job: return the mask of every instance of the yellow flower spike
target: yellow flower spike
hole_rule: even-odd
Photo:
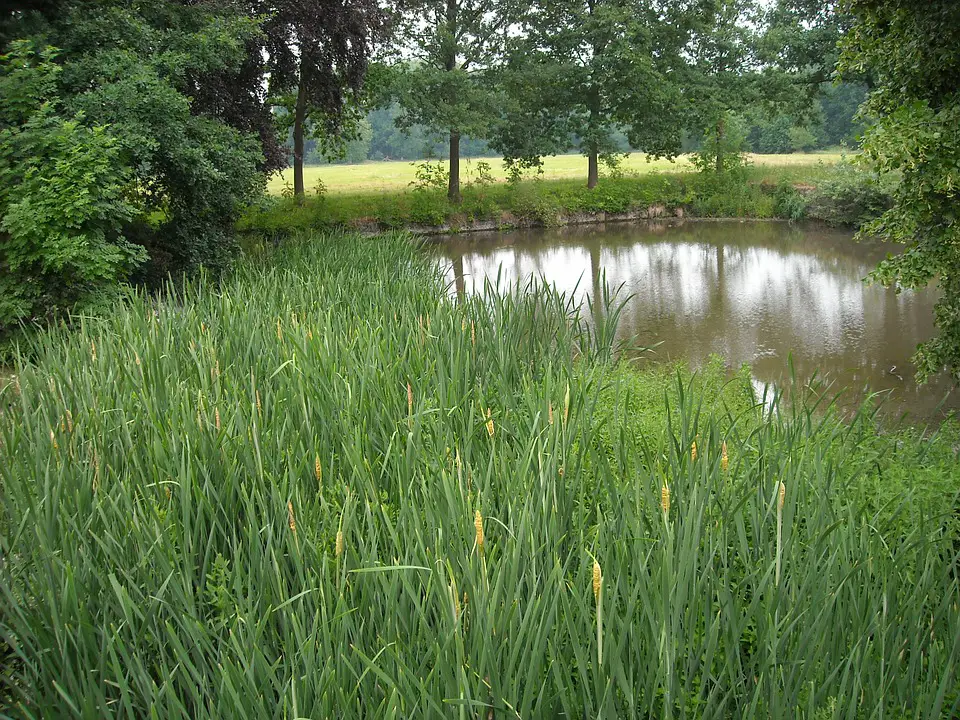
[[[784,483],[782,481],[779,483],[778,494],[778,511],[782,511],[784,506],[785,498],[785,492],[786,492]]]
[[[668,486],[664,484],[661,490],[661,507],[664,513],[665,514],[669,514],[671,505],[671,492]]]
[[[565,392],[563,421],[565,426],[568,420],[570,403],[570,390],[569,383],[567,383]]]
[[[276,323],[276,331],[278,340],[282,340],[282,321],[278,316]]]
[[[482,554],[484,550],[484,542],[485,540],[483,526],[483,518],[478,508],[475,512],[474,524],[476,539],[476,544],[479,551]]]
[[[72,433],[74,428],[72,414],[68,408],[66,411],[66,420],[67,432]]]
[[[343,554],[344,548],[344,538],[342,530],[338,530],[336,537],[335,546],[335,557],[338,558]]]
[[[720,459],[721,470],[724,472],[728,472],[729,460],[728,456],[727,445],[725,441],[723,441],[721,449],[721,461]]]
[[[66,427],[65,420],[63,416],[61,416],[60,421],[60,432],[62,433],[66,432]]]
[[[58,444],[53,429],[50,429],[49,433],[51,442],[54,450],[58,450]]]
[[[292,503],[289,499],[287,504],[288,514],[288,524],[291,531],[296,535],[297,530],[294,509]]]
[[[258,389],[255,393],[256,403],[256,408],[259,416],[262,412],[261,399],[260,394]]]
[[[413,394],[412,387],[410,382],[408,382],[407,385],[408,414],[411,417],[413,413]]]
[[[593,571],[593,590],[595,598],[595,601],[599,603],[602,586],[602,572],[601,567],[598,561],[594,558]]]
[[[218,408],[215,408],[215,427],[217,431],[221,431],[221,420],[219,410]]]
[[[695,462],[697,459],[698,453],[696,440],[694,440],[691,446],[691,461]]]
[[[315,470],[315,477],[319,485],[322,481],[322,468],[320,459],[319,455],[316,455],[314,468]]]
[[[476,346],[476,338],[475,325],[474,321],[471,321],[471,342],[473,346]]]
[[[494,422],[492,418],[491,410],[488,407],[486,415],[487,419],[486,424],[486,429],[488,434],[491,439],[493,438],[495,433]]]

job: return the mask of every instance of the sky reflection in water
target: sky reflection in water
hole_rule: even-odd
[[[625,224],[456,236],[444,243],[445,266],[451,285],[463,292],[478,292],[487,278],[512,283],[536,275],[580,299],[593,294],[603,272],[608,284],[631,296],[623,315],[621,334],[637,337],[639,344],[663,343],[654,352],[658,360],[685,360],[695,367],[711,353],[720,353],[733,367],[748,362],[758,385],[780,382],[787,374],[790,353],[798,376],[807,379],[817,370],[846,387],[892,391],[887,410],[909,413],[916,418],[932,418],[952,385],[945,376],[919,388],[914,382],[910,359],[918,343],[932,336],[934,291],[897,292],[865,284],[861,279],[894,247],[880,243],[854,243],[849,232],[817,226],[769,222],[690,222],[669,225]],[[960,394],[952,392],[945,408],[960,408]]]

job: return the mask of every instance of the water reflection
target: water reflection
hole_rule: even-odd
[[[617,225],[495,233],[451,238],[444,245],[450,282],[459,293],[476,292],[488,278],[510,283],[536,275],[576,297],[596,296],[600,277],[632,296],[625,308],[621,332],[646,345],[659,342],[658,359],[685,359],[695,366],[712,353],[719,353],[733,365],[749,363],[758,382],[777,383],[784,378],[791,353],[797,374],[803,379],[818,371],[849,387],[892,391],[890,410],[930,419],[952,386],[944,376],[921,388],[912,382],[910,359],[918,343],[932,336],[934,291],[897,292],[863,284],[862,279],[893,247],[879,243],[853,243],[851,233],[822,227],[771,223],[722,222],[649,225]],[[951,394],[946,408],[960,407],[958,393]]]

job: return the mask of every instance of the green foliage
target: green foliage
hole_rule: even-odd
[[[699,150],[691,155],[691,163],[699,173],[729,173],[742,175],[743,170],[749,165],[745,154],[746,148],[747,128],[741,117],[728,113],[719,120],[714,132],[706,132]]]
[[[0,271],[0,333],[18,323],[67,312],[104,299],[146,258],[142,250],[123,239],[119,233],[136,212],[129,200],[132,190],[131,175],[120,163],[120,144],[103,126],[87,126],[81,113],[69,118],[61,114],[62,103],[56,92],[58,69],[52,49],[37,54],[28,42],[13,43],[10,53],[0,56],[0,94],[5,100],[0,112]]]
[[[915,358],[919,378],[926,378],[946,367],[960,380],[960,224],[957,216],[960,203],[960,48],[955,40],[960,27],[960,5],[950,0],[935,0],[921,5],[888,1],[849,0],[847,8],[855,20],[845,42],[841,70],[848,75],[870,69],[877,81],[865,109],[877,121],[864,135],[863,152],[880,173],[898,173],[901,178],[894,192],[893,205],[879,219],[865,227],[863,231],[905,245],[904,253],[883,261],[871,278],[887,285],[909,288],[923,287],[935,280],[942,293],[934,312],[939,335],[920,346]]]
[[[811,217],[822,220],[832,225],[844,225],[859,228],[880,217],[891,205],[891,181],[882,182],[879,176],[859,163],[841,162],[834,166],[818,183],[809,203],[809,213]]]
[[[39,318],[94,301],[104,303],[127,277],[159,283],[168,275],[207,266],[219,270],[228,265],[238,250],[231,226],[242,208],[263,191],[263,148],[248,108],[235,106],[226,87],[247,60],[246,44],[258,31],[257,20],[215,4],[141,3],[127,2],[55,3],[3,17],[9,50],[4,60],[3,156],[4,192],[0,204],[5,240],[1,326],[17,319]],[[54,43],[60,50],[36,57],[31,49]]]
[[[492,143],[509,160],[530,163],[543,156],[566,152],[575,144],[595,168],[598,158],[612,159],[620,150],[624,132],[630,145],[656,157],[673,157],[679,152],[682,121],[679,116],[682,103],[680,83],[683,47],[689,38],[694,14],[688,3],[654,4],[639,0],[538,0],[530,3],[522,21],[523,35],[513,39],[509,63],[501,74],[505,97],[504,110]]]
[[[309,198],[303,207],[294,207],[290,199],[261,201],[247,210],[238,227],[243,232],[271,241],[298,231],[333,227],[400,228],[415,224],[436,227],[451,225],[463,230],[470,221],[491,221],[502,227],[537,224],[554,226],[577,221],[580,214],[646,214],[652,207],[656,213],[675,214],[678,209],[692,216],[802,219],[805,215],[806,201],[792,185],[816,183],[829,172],[824,165],[775,168],[748,167],[718,176],[714,173],[656,174],[601,178],[597,187],[590,191],[577,180],[520,180],[502,183],[481,181],[482,167],[476,166],[476,178],[464,185],[461,205],[450,204],[441,191],[444,179],[442,164],[429,164],[432,184],[425,182],[412,191],[375,192],[329,195],[319,201]]]
[[[632,370],[609,361],[617,305],[608,296],[597,312],[543,287],[507,288],[454,302],[437,267],[405,237],[310,236],[248,262],[214,291],[201,279],[159,301],[139,295],[107,317],[38,338],[35,363],[17,367],[18,384],[1,390],[0,635],[6,644],[2,714],[27,718],[445,717],[469,706],[471,716],[743,718],[952,717],[957,711],[958,624],[956,435],[883,434],[868,411],[843,421],[815,389],[791,388],[793,402],[750,397],[742,372],[729,381],[715,362],[695,376]]]

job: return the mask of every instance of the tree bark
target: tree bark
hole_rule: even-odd
[[[301,59],[297,97],[294,116],[293,136],[294,186],[294,194],[300,204],[304,203],[305,193],[303,170],[304,152],[304,139],[307,105],[307,94],[304,74],[306,70],[305,64]]]
[[[595,188],[598,183],[599,175],[598,152],[595,146],[590,148],[588,159],[588,179],[587,186],[589,190]]]
[[[724,152],[723,154],[724,126],[724,121],[721,117],[717,124],[716,131],[716,171],[718,174],[723,172],[724,168],[723,163]]]
[[[451,203],[459,205],[462,201],[460,190],[460,136],[459,132],[451,131],[449,142],[449,174],[448,199]]]

